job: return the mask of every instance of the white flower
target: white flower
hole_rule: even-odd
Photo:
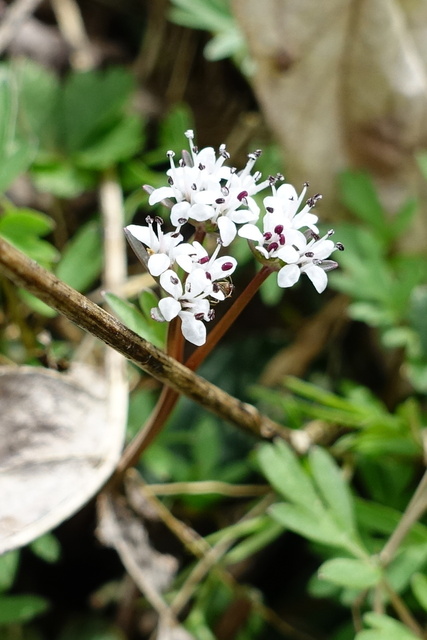
[[[203,268],[208,278],[213,282],[222,278],[229,277],[235,270],[237,266],[237,261],[234,257],[228,256],[217,257],[222,245],[218,243],[216,248],[211,257],[204,247],[197,241],[193,241],[190,246],[192,247],[192,251],[188,253],[185,257],[183,256],[180,262],[180,266],[189,273],[196,268]]]
[[[167,270],[160,275],[160,283],[163,289],[171,295],[160,300],[158,307],[152,309],[151,314],[153,318],[159,321],[170,321],[178,316],[181,320],[182,333],[188,341],[198,346],[204,344],[206,340],[206,328],[203,321],[209,321],[213,318],[214,312],[207,297],[212,296],[214,287],[203,268],[196,268],[187,277],[184,285],[173,270]]]
[[[191,245],[182,242],[183,238],[182,234],[177,230],[174,232],[163,233],[162,228],[163,220],[157,216],[154,220],[150,217],[147,217],[147,226],[130,225],[125,228],[131,235],[146,246],[149,257],[146,266],[149,271],[155,278],[165,271],[176,261],[179,263],[181,255],[186,255],[191,249]],[[153,227],[155,221],[157,224],[157,233]]]
[[[332,229],[322,238],[314,237],[300,253],[299,257],[290,264],[287,264],[279,270],[277,278],[278,286],[284,288],[292,286],[299,280],[301,274],[305,273],[310,279],[319,294],[327,287],[327,272],[336,268],[338,265],[334,260],[326,260],[335,249],[341,250],[345,249],[341,243],[334,243],[330,238],[334,233]]]
[[[263,219],[263,233],[256,225],[250,224],[244,225],[239,231],[239,235],[252,241],[257,243],[256,250],[266,259],[270,259],[279,258],[285,262],[293,262],[299,258],[300,253],[305,247],[307,243],[305,235],[300,231],[292,227],[289,220],[283,217],[282,213],[274,211],[270,213],[266,213]]]
[[[230,159],[225,145],[220,145],[218,159],[210,146],[199,151],[193,144],[194,135],[191,130],[185,134],[190,141],[190,153],[184,151],[178,167],[173,160],[174,152],[168,151],[171,167],[167,172],[169,185],[152,191],[149,198],[149,204],[152,205],[169,198],[177,202],[171,206],[171,221],[174,226],[178,226],[189,220],[196,223],[209,223],[218,228],[222,244],[227,247],[236,235],[237,230],[236,225],[257,221],[259,214],[259,208],[253,196],[272,183],[272,177],[258,184],[261,174],[257,172],[251,176],[251,171],[261,151],[257,151],[249,155],[249,159],[244,169],[240,172],[224,165],[224,161]]]
[[[300,229],[305,226],[310,229],[316,234],[318,234],[318,229],[316,225],[318,218],[316,215],[310,212],[320,198],[321,200],[321,195],[317,194],[307,200],[305,206],[299,211],[309,184],[305,183],[299,197],[294,187],[290,184],[285,183],[276,189],[273,183],[272,188],[273,195],[264,198],[264,206],[267,212],[271,213],[275,212],[281,214],[281,219],[285,229],[289,228]]]

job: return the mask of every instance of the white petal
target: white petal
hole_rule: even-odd
[[[174,205],[171,210],[170,218],[171,222],[174,226],[178,226],[183,223],[179,220],[187,220],[189,216],[189,211],[191,206],[189,202],[184,201]]]
[[[303,233],[295,229],[285,229],[284,234],[287,244],[294,245],[301,251],[307,246],[307,239]]]
[[[299,279],[300,275],[300,270],[298,266],[294,264],[290,264],[283,267],[278,273],[278,279],[277,277],[278,287],[285,288],[293,286]]]
[[[211,266],[209,267],[208,271],[211,276],[213,281],[226,277],[230,275],[235,271],[237,264],[237,260],[230,256],[224,256],[215,260]],[[230,268],[224,269],[224,265],[230,265]]]
[[[169,268],[171,262],[169,257],[165,254],[160,253],[151,255],[148,261],[148,269],[151,274],[155,277],[160,275]]]
[[[174,197],[174,190],[170,187],[161,187],[156,189],[150,194],[149,199],[149,204],[154,205],[160,202],[165,199]]]
[[[313,250],[315,254],[316,259],[320,259],[321,260],[327,258],[331,254],[335,247],[333,240],[322,240],[314,245],[313,246]]]
[[[290,245],[285,245],[275,252],[275,256],[276,256],[282,260],[287,263],[294,263],[298,261],[300,257],[300,252],[295,250],[295,248]]]
[[[311,264],[303,269],[303,271],[309,278],[313,284],[318,293],[322,293],[325,289],[327,285],[327,276],[325,272],[321,267]]]
[[[151,232],[149,227],[147,226],[136,225],[132,224],[127,226],[126,229],[134,237],[138,240],[143,243],[147,246],[150,246],[150,242]]]
[[[173,270],[167,270],[161,274],[160,279],[160,284],[162,288],[176,299],[177,299],[183,294],[183,289],[182,284],[177,275]]]
[[[204,269],[200,268],[195,268],[188,276],[185,285],[186,297],[194,298],[195,297],[202,293],[207,292],[212,288],[212,283],[208,278]],[[186,296],[188,292],[189,296]]]
[[[196,346],[200,346],[206,342],[206,328],[204,324],[201,320],[196,319],[193,313],[189,312],[181,311],[179,315],[180,315],[182,323],[182,331],[184,338]]]
[[[207,204],[194,204],[191,208],[189,215],[190,218],[200,222],[206,221],[212,218],[216,215],[213,207]]]
[[[228,246],[234,239],[237,233],[235,224],[228,218],[224,216],[220,216],[217,222],[221,240],[224,246]]]
[[[251,240],[257,241],[261,243],[263,240],[263,235],[259,228],[252,224],[245,224],[239,229],[238,234],[241,237]]]
[[[181,309],[181,305],[178,301],[171,297],[167,297],[160,300],[158,305],[162,315],[166,321],[170,321],[177,316]]]

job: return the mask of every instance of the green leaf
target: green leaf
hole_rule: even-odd
[[[411,581],[411,586],[413,593],[416,598],[418,602],[423,608],[427,613],[427,577],[425,574],[417,573],[412,576]]]
[[[346,171],[340,175],[340,190],[343,203],[351,212],[370,226],[381,236],[383,234],[388,234],[388,223],[385,219],[384,212],[370,176],[366,172]]]
[[[375,630],[364,630],[360,632],[355,636],[355,640],[419,640],[418,636],[414,635],[406,626],[394,619],[386,615],[369,612],[364,615],[364,621]]]
[[[28,621],[44,612],[48,609],[49,604],[45,598],[33,595],[15,595],[11,596],[0,596],[0,625],[7,625],[13,623],[23,623]]]
[[[366,561],[349,558],[334,558],[323,563],[318,571],[319,578],[340,586],[355,589],[367,589],[376,585],[382,578],[381,570]]]
[[[347,533],[354,534],[356,530],[355,526],[354,507],[353,500],[347,484],[344,480],[341,471],[329,453],[325,450],[319,447],[314,447],[309,454],[310,467],[317,487],[326,504],[329,508],[336,521]]]
[[[57,75],[27,58],[26,59],[15,61],[19,91],[19,99],[20,117],[19,122],[21,130],[24,134],[38,140],[42,148],[52,151],[57,151],[60,129],[60,111],[59,104],[61,93],[61,87]]]
[[[8,234],[42,236],[51,232],[54,226],[53,220],[45,214],[29,208],[16,208],[5,205],[5,213],[0,216],[0,233]]]
[[[33,143],[29,140],[22,139],[17,133],[16,126],[17,126],[18,104],[16,85],[9,69],[6,65],[0,65],[0,156],[1,160],[0,167],[0,193],[4,192],[17,177],[26,170],[35,154],[35,148]]]
[[[124,115],[123,109],[129,99],[134,87],[134,79],[131,73],[120,67],[100,71],[91,71],[72,73],[69,77],[62,91],[64,148],[72,154],[90,147],[101,134],[117,123],[117,119]]]
[[[57,316],[57,311],[53,309],[45,303],[35,296],[24,289],[19,289],[19,296],[28,307],[28,308],[41,315],[47,318],[53,318]]]
[[[315,514],[323,511],[320,501],[307,474],[303,469],[297,457],[290,447],[282,441],[280,441],[273,445],[267,444],[261,445],[258,451],[258,461],[262,471],[273,487],[283,496],[299,505],[304,506]]]
[[[150,318],[151,309],[157,306],[159,301],[158,298],[152,289],[145,289],[140,292],[138,300],[140,308],[146,317]]]
[[[133,331],[146,340],[154,344],[160,348],[164,347],[164,343],[160,340],[157,332],[154,328],[154,320],[149,320],[141,314],[134,304],[122,299],[114,294],[110,293],[107,293],[103,296],[111,308],[122,321],[127,326]]]
[[[344,548],[348,548],[348,539],[341,529],[333,522],[326,512],[320,513],[315,513],[302,505],[276,504],[270,507],[269,512],[272,518],[288,529],[312,541],[335,547]]]
[[[12,586],[15,579],[16,574],[18,566],[20,555],[20,550],[14,550],[0,556],[0,592],[6,591],[8,589]]]
[[[122,161],[126,160],[134,155],[140,149],[142,140],[141,131],[141,122],[139,117],[130,115],[118,122],[115,126],[99,135],[98,139],[92,142],[93,143],[82,151],[75,154],[74,159],[77,165],[86,169],[102,170],[113,166]]]
[[[85,291],[92,286],[101,273],[103,262],[102,242],[100,226],[98,222],[93,220],[82,226],[72,239],[67,243],[56,269],[56,276],[74,288],[81,292]]]
[[[40,558],[49,563],[54,563],[58,561],[61,554],[61,548],[57,538],[52,533],[46,533],[32,542],[30,545],[31,551]]]
[[[70,160],[58,158],[44,162],[37,161],[31,168],[31,177],[38,191],[42,192],[49,193],[60,198],[74,198],[95,185],[95,176],[87,170],[72,165]]]

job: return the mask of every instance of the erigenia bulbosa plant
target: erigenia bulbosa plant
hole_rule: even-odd
[[[328,257],[336,250],[343,250],[342,244],[332,242],[333,229],[321,237],[317,226],[318,218],[312,211],[321,196],[317,194],[306,199],[308,184],[304,184],[300,193],[279,174],[262,179],[261,173],[253,169],[261,150],[250,153],[246,165],[241,171],[232,166],[225,144],[219,147],[218,154],[211,146],[198,150],[192,129],[184,134],[189,141],[189,151],[185,150],[176,164],[174,151],[166,152],[171,164],[167,173],[167,185],[155,189],[145,184],[150,206],[161,203],[170,210],[167,222],[160,216],[147,216],[146,226],[130,225],[124,230],[132,247],[147,269],[158,282],[162,297],[150,313],[156,321],[171,323],[168,351],[180,360],[183,338],[198,347],[189,363],[195,368],[221,337],[270,274],[277,273],[277,286],[287,288],[296,284],[302,274],[306,275],[320,294],[327,287],[327,273],[339,265]],[[244,240],[248,242],[254,256],[262,265],[261,269],[216,325],[213,332],[208,333],[207,326],[214,317],[218,304],[233,295],[232,276],[237,267],[237,260],[226,252],[232,243]],[[261,192],[266,192],[261,209],[254,196]],[[175,329],[178,321],[180,330]]]

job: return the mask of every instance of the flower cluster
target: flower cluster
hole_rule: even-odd
[[[135,250],[166,295],[152,311],[152,317],[159,321],[170,321],[179,316],[184,337],[197,346],[206,342],[206,323],[214,317],[214,305],[228,297],[232,289],[230,277],[237,266],[236,260],[230,255],[219,256],[222,247],[227,247],[238,237],[247,239],[256,258],[272,271],[277,271],[277,286],[285,288],[294,285],[302,274],[306,274],[318,292],[322,292],[327,284],[327,272],[339,265],[328,257],[335,249],[342,250],[344,246],[331,240],[332,230],[320,238],[317,225],[318,217],[311,211],[321,196],[318,194],[304,201],[308,185],[298,194],[291,184],[275,185],[284,178],[279,174],[262,181],[260,172],[252,172],[260,151],[250,154],[246,165],[241,172],[226,164],[230,157],[224,144],[220,146],[218,156],[211,147],[198,150],[194,143],[193,130],[185,132],[191,151],[183,151],[180,161],[175,164],[173,151],[169,151],[168,185],[156,189],[146,186],[151,206],[161,202],[170,208],[170,223],[173,230],[163,233],[163,219],[147,217],[147,226],[130,225],[126,229],[127,236]],[[211,257],[201,243],[207,234],[216,234],[217,242]],[[265,212],[260,221],[261,210],[253,196],[268,187],[272,194],[264,197],[263,204]],[[192,225],[196,231],[194,240],[186,242],[181,231],[184,225]]]

